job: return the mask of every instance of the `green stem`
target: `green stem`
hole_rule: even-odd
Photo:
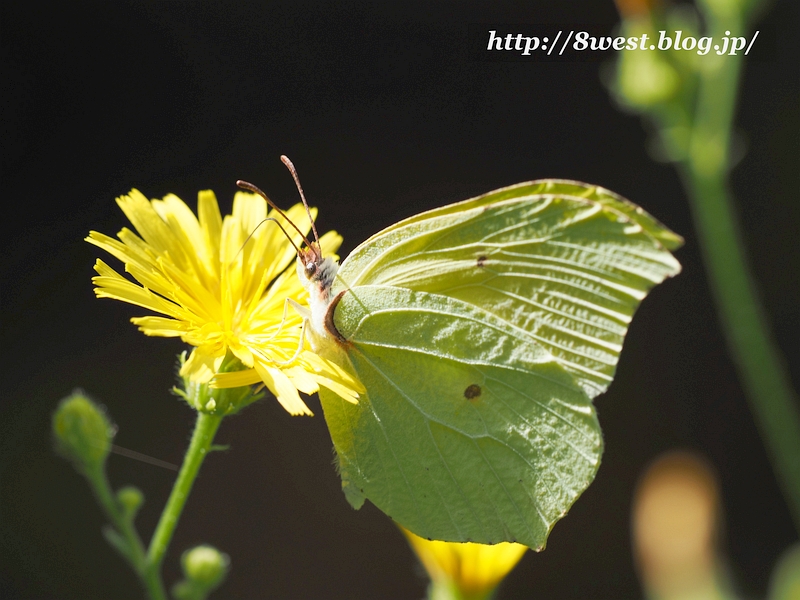
[[[701,71],[689,158],[682,166],[682,174],[690,193],[696,228],[726,336],[753,412],[797,527],[800,532],[800,417],[798,413],[798,403],[780,355],[771,337],[747,262],[727,184],[728,156],[741,64],[741,56],[722,56],[716,67]],[[742,31],[738,18],[712,24],[711,31],[718,35],[721,30]]]
[[[198,417],[188,450],[176,481],[158,524],[150,544],[147,555],[147,571],[148,579],[160,582],[160,570],[168,547],[182,511],[202,463],[210,449],[217,430],[223,417],[198,411]]]
[[[444,579],[442,580],[432,580],[428,590],[428,600],[492,600],[496,595],[497,588],[482,590],[478,590],[471,592],[459,589],[455,582]]]
[[[133,524],[132,519],[126,518],[112,490],[105,473],[104,466],[85,474],[95,495],[105,512],[109,520],[126,542],[125,546],[127,551],[123,554],[138,575],[152,600],[167,600],[166,592],[159,578],[152,579],[148,575],[147,558],[143,544]]]

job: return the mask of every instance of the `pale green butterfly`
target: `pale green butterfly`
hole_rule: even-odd
[[[402,220],[361,243],[339,266],[312,242],[298,252],[298,273],[310,295],[309,336],[313,349],[352,372],[367,389],[355,405],[322,388],[319,395],[337,455],[344,492],[351,505],[358,509],[366,498],[407,529],[428,539],[493,543],[513,540],[537,549],[543,548],[550,530],[592,481],[600,464],[603,442],[592,398],[605,391],[612,380],[628,325],[636,308],[652,287],[681,270],[669,250],[679,248],[683,240],[634,204],[605,189],[575,181],[541,180],[514,185]],[[294,177],[303,196],[293,166],[282,156]]]

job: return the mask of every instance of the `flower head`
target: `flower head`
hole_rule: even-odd
[[[302,204],[286,210],[286,218],[269,208],[261,196],[240,192],[235,195],[232,214],[222,218],[215,195],[210,191],[199,192],[197,218],[182,200],[171,194],[160,200],[149,200],[136,189],[116,201],[140,235],[124,227],[118,234],[118,240],[92,230],[86,240],[118,258],[135,281],[128,280],[98,258],[94,280],[96,296],[117,299],[146,308],[163,316],[144,316],[131,319],[148,336],[179,337],[194,348],[180,373],[194,381],[227,388],[263,383],[291,415],[312,414],[297,392],[315,393],[322,385],[354,403],[362,386],[343,369],[309,350],[303,338],[303,319],[287,300],[307,306],[307,297],[294,268],[295,247],[301,244],[301,235],[287,223],[287,218],[306,234],[311,225]],[[321,251],[329,255],[337,250],[343,238],[331,231],[320,238]],[[246,367],[242,371],[219,373],[224,359],[229,352]],[[283,231],[269,217],[283,226]]]
[[[472,543],[458,543],[424,539],[401,527],[432,580],[434,587],[454,588],[459,597],[476,600],[488,598],[494,589],[519,561],[528,548],[522,544],[505,542],[492,545]]]

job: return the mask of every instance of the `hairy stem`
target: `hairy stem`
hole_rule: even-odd
[[[126,518],[110,486],[103,467],[100,468],[92,472],[86,473],[87,479],[107,517],[124,540],[126,550],[123,554],[139,577],[152,600],[167,600],[166,592],[160,578],[150,578],[145,548],[130,518]]]
[[[190,444],[176,481],[158,524],[150,544],[147,555],[148,578],[160,581],[160,570],[168,547],[189,494],[203,461],[210,450],[216,432],[222,420],[221,416],[199,412]]]

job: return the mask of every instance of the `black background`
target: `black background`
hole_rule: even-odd
[[[99,535],[103,519],[83,480],[50,450],[49,417],[57,401],[79,385],[105,404],[119,427],[116,444],[179,464],[194,420],[187,406],[169,394],[180,341],[143,337],[128,320],[145,311],[93,296],[90,278],[99,250],[82,241],[91,228],[112,235],[127,223],[112,199],[136,186],[153,199],[174,191],[194,208],[197,190],[212,188],[227,213],[238,177],[254,182],[285,207],[297,201],[294,185],[277,157],[284,152],[295,161],[310,201],[320,207],[319,228],[344,234],[343,256],[367,236],[403,217],[512,183],[542,177],[572,178],[600,184],[631,198],[687,239],[678,255],[685,272],[653,290],[632,323],[613,386],[596,401],[606,441],[605,457],[596,480],[552,533],[546,552],[528,554],[504,584],[502,598],[640,598],[629,541],[629,509],[637,478],[651,459],[669,448],[692,448],[710,457],[721,479],[726,528],[723,547],[741,592],[763,597],[773,563],[796,536],[717,324],[684,190],[673,168],[650,160],[640,119],[615,109],[599,79],[600,63],[470,63],[466,48],[469,22],[611,25],[618,19],[612,2],[494,2],[381,4],[278,2],[240,3],[129,2],[2,3],[2,34],[4,98],[2,336],[4,374],[0,406],[1,594],[3,598],[139,598],[139,583]],[[315,418],[292,418],[271,398],[224,422],[217,442],[232,444],[229,452],[212,454],[203,466],[166,559],[166,581],[177,579],[180,552],[205,541],[232,555],[232,570],[219,598],[418,598],[426,587],[413,556],[393,524],[369,503],[357,513],[347,505],[332,463],[331,443],[317,398],[309,400]],[[778,343],[800,388],[799,202],[797,8],[788,0],[773,6],[763,19],[776,25],[777,53],[771,62],[750,61],[745,68],[738,121],[746,154],[732,178],[746,243]],[[147,494],[137,525],[148,540],[174,479],[170,471],[112,454],[108,468],[114,485],[135,484]]]

